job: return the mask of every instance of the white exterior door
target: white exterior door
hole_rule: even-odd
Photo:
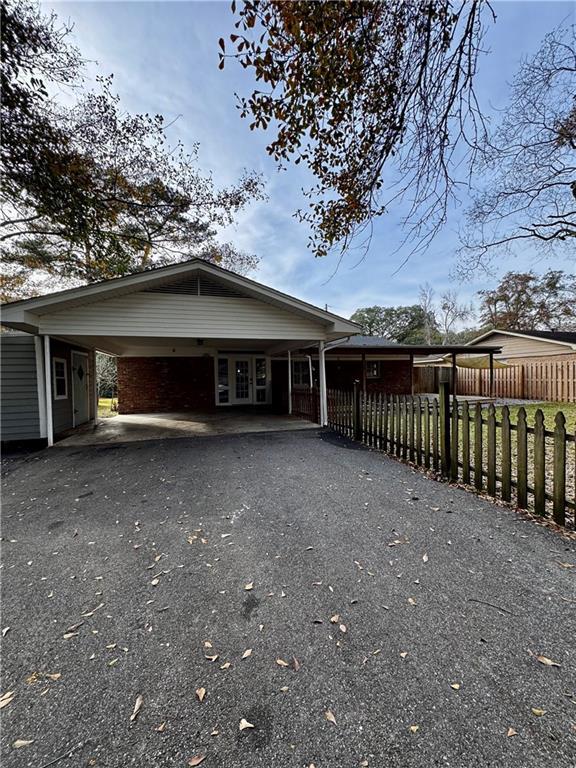
[[[241,355],[237,356],[218,356],[216,364],[216,405],[241,405],[264,404],[269,403],[270,377],[270,366],[268,358],[264,356]]]
[[[72,371],[72,394],[73,416],[73,426],[77,426],[89,421],[88,363],[88,354],[72,351],[71,355]]]

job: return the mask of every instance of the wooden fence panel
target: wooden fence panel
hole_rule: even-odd
[[[528,399],[553,402],[576,402],[576,360],[569,361],[543,362],[536,361],[494,370],[493,397]],[[458,368],[457,377],[457,392],[461,395],[489,396],[489,371],[463,368]]]

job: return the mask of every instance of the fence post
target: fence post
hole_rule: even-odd
[[[518,410],[517,417],[517,506],[522,509],[527,509],[528,505],[528,463],[527,440],[527,422],[525,409],[522,407]]]
[[[483,435],[482,412],[481,404],[478,401],[475,406],[474,425],[474,483],[475,487],[478,491],[482,491],[483,487]]]
[[[544,416],[542,410],[538,409],[535,415],[534,438],[534,501],[536,514],[545,515],[545,435]]]
[[[360,399],[360,393],[359,382],[355,379],[353,389],[353,436],[354,440],[359,441],[361,440],[361,422]]]
[[[501,460],[502,472],[502,478],[501,493],[503,501],[511,502],[511,430],[509,410],[508,406],[503,406],[502,410],[501,445],[502,456]]]
[[[459,418],[459,405],[455,395],[452,399],[451,434],[451,450],[450,473],[450,477],[453,482],[457,482],[459,471],[458,465],[459,445],[459,426],[458,422]]]
[[[470,485],[470,428],[469,405],[468,401],[464,400],[462,407],[462,463],[463,467],[462,472],[462,477],[463,483]]]
[[[487,491],[489,495],[496,496],[496,416],[494,404],[490,403],[488,410],[487,455]]]
[[[566,477],[566,420],[563,412],[558,412],[555,418],[554,441],[553,476],[553,518],[555,522],[561,525],[565,524]]]
[[[442,476],[448,479],[451,461],[450,450],[450,387],[448,382],[442,382],[440,385],[439,397],[440,415],[440,456],[441,462],[440,467]]]

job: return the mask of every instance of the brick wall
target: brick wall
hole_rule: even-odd
[[[394,394],[410,394],[412,385],[412,368],[410,360],[390,360],[382,359],[380,363],[380,376],[374,379],[368,378],[366,384],[368,392],[378,392]],[[326,359],[326,368],[327,388],[349,390],[353,388],[355,378],[362,383],[362,361],[333,361]]]
[[[187,411],[185,410],[211,410],[215,408],[214,358],[210,357],[175,357],[171,358],[157,357],[119,357],[118,362],[118,405],[120,414]]]

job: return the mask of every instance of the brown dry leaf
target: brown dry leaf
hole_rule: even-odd
[[[424,553],[422,559],[424,563],[427,563],[429,558],[427,553]]]
[[[534,715],[539,717],[544,715],[547,712],[543,709],[539,708],[531,708],[531,710]]]
[[[254,649],[249,648],[244,651],[241,658],[244,659],[250,657],[252,654],[252,650]]]
[[[540,655],[536,656],[536,657],[539,662],[546,666],[560,667],[561,665],[558,663],[544,656]]]
[[[285,692],[289,690],[288,686],[284,686],[280,688],[280,690],[281,692]]]
[[[416,604],[416,600],[414,598],[410,597],[409,599],[408,597],[408,603],[411,605],[415,606]]]
[[[332,711],[328,709],[325,713],[325,719],[335,725],[336,725],[336,719]]]
[[[247,719],[242,718],[239,724],[239,730],[242,731],[242,730],[255,728],[255,726],[246,720]]]
[[[164,732],[166,725],[165,721],[163,722],[155,728],[155,731],[160,732]]]
[[[276,660],[276,664],[282,667],[288,667],[289,665],[287,662],[282,659],[278,658]]]
[[[402,658],[406,658],[406,657],[408,654],[408,652],[400,652],[401,659]]]
[[[159,579],[157,578],[155,578],[151,580],[150,583],[152,586],[157,586],[159,583]]]
[[[334,624],[336,624],[340,622],[340,618],[339,614],[335,614],[330,618],[330,622]]]
[[[209,641],[204,641],[204,647],[207,648],[211,648],[213,647],[211,642]]]
[[[459,683],[454,683],[450,685],[451,688],[455,690],[459,690],[461,686],[460,685]]]
[[[0,710],[10,704],[14,697],[16,691],[8,691],[0,696]]]
[[[203,687],[199,687],[201,688],[196,689],[195,693],[199,701],[202,702],[205,697],[206,693],[206,689]]]
[[[61,673],[55,673],[49,674],[51,673],[47,673],[43,676],[50,680],[55,681],[61,678]]]
[[[205,760],[206,756],[205,754],[200,754],[202,755],[197,755],[192,757],[188,762],[189,767],[190,766],[197,766],[199,765]]]
[[[90,611],[82,614],[80,614],[84,617],[89,617],[93,616],[96,612],[104,606],[104,603],[100,603],[97,607]]]
[[[5,637],[8,632],[9,630],[10,632],[10,628],[9,626],[2,628],[2,637]]]
[[[143,695],[138,695],[136,699],[133,711],[130,717],[130,723],[135,721],[142,706],[143,702]]]
[[[211,662],[215,662],[219,657],[218,654],[214,654],[216,655],[205,655],[205,659],[206,659]]]
[[[411,733],[416,733],[419,729],[419,725],[415,724],[414,724],[410,726],[409,729]]]
[[[215,736],[219,735],[219,731],[216,729],[214,729],[210,734],[210,736]]]
[[[566,569],[576,568],[576,564],[569,563],[565,562],[558,562],[559,566]]]
[[[244,590],[249,591],[253,589],[254,584],[252,581],[244,586]]]
[[[18,739],[12,743],[13,749],[17,749],[28,746],[34,742],[34,740],[30,740]]]
[[[220,666],[220,669],[223,670],[228,669],[231,665],[231,663],[230,662],[226,662]]]
[[[293,667],[296,672],[299,671],[300,668],[300,664],[297,658],[295,657],[293,657]]]
[[[339,628],[342,633],[346,633],[347,632],[347,628],[346,625],[340,623]]]
[[[507,729],[507,737],[512,737],[518,735],[516,731],[511,727]]]

